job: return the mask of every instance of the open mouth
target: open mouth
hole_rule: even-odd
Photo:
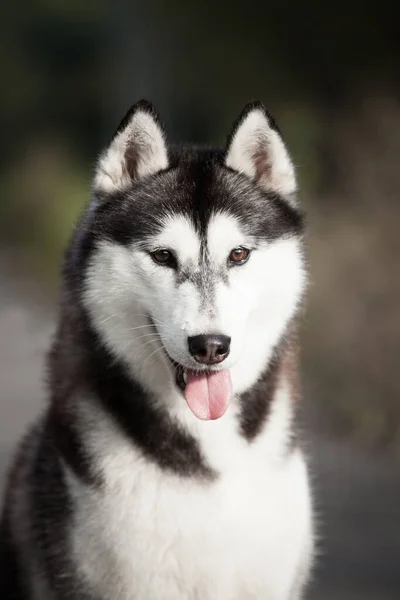
[[[196,417],[202,420],[216,420],[223,416],[227,409],[232,395],[232,388],[231,377],[229,369],[217,370],[202,370],[200,371],[185,367],[170,359],[175,369],[175,378],[177,387],[181,390],[190,409]]]
[[[182,365],[174,360],[168,353],[164,347],[165,354],[170,361],[175,371],[175,380],[177,387],[181,390],[190,409],[195,416],[202,420],[216,420],[223,416],[227,409],[232,396],[232,386],[231,377],[229,369],[223,369],[213,368],[196,370]],[[157,330],[157,328],[150,316],[148,318],[151,325]]]

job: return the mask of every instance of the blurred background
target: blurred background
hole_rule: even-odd
[[[254,98],[263,100],[279,122],[297,166],[302,201],[308,214],[311,284],[303,330],[304,435],[312,467],[320,532],[320,552],[308,600],[392,600],[400,598],[400,330],[400,166],[400,24],[396,3],[386,0],[369,4],[360,0],[338,0],[334,3],[295,0],[205,3],[171,0],[123,1],[34,0],[17,4],[2,3],[0,14],[0,63],[3,85],[0,101],[2,148],[0,160],[0,486],[18,436],[44,401],[44,357],[55,321],[59,263],[73,223],[90,194],[90,180],[96,156],[131,103],[145,96],[158,106],[173,140],[223,144],[231,125],[244,104]]]

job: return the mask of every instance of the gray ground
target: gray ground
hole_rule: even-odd
[[[317,511],[320,523],[320,555],[309,600],[399,600],[400,594],[400,469],[386,457],[368,455],[334,440],[321,439],[315,432],[309,431],[310,442],[309,447],[316,494]],[[47,349],[54,322],[54,304],[50,303],[47,309],[39,290],[25,279],[15,278],[15,271],[6,270],[10,263],[9,256],[0,261],[0,386],[1,392],[0,415],[0,489],[15,442],[27,423],[43,404],[44,392],[44,354]]]

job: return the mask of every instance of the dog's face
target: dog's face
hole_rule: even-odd
[[[256,380],[296,308],[302,293],[305,278],[301,250],[302,219],[294,201],[295,183],[293,167],[279,133],[261,105],[248,106],[235,125],[224,152],[168,149],[161,126],[153,108],[146,103],[139,103],[128,114],[99,163],[94,184],[95,199],[89,220],[90,233],[94,242],[85,276],[84,301],[95,327],[114,354],[128,362],[149,388],[156,384],[153,370],[157,362],[164,364],[164,373],[173,372],[175,385],[182,389],[194,413],[202,418],[216,418],[224,412],[232,390],[242,392]],[[210,391],[214,382],[218,399],[201,391],[206,384]]]

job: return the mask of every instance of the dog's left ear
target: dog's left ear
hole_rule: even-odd
[[[296,190],[296,183],[294,167],[276,124],[274,120],[259,101],[246,105],[233,127],[227,143],[225,158],[225,164],[234,170],[244,174],[252,180],[259,183],[266,191],[279,193],[289,198],[293,196]]]
[[[109,145],[99,159],[94,179],[94,191],[113,192],[127,188],[132,182],[154,174],[168,167],[168,155],[164,132],[160,119],[153,105],[146,100],[142,100],[131,107],[117,129]]]

